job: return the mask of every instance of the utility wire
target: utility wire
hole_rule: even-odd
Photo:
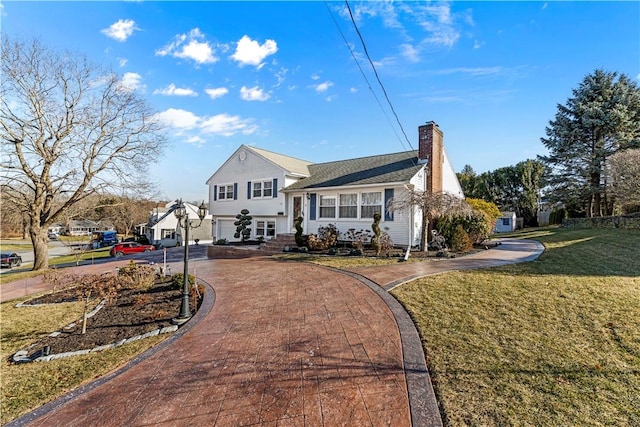
[[[397,132],[390,119],[386,111],[382,105],[376,93],[372,87],[366,75],[360,65],[350,45],[340,27],[334,16],[332,11],[327,2],[325,4],[335,25],[343,40],[350,52],[352,57],[364,79],[366,82],[368,88],[371,92],[373,96],[384,115],[388,123],[405,151],[407,150],[400,136]]]
[[[391,102],[384,86],[381,81],[374,64],[369,54],[365,43],[361,33],[356,23],[349,5],[348,0],[344,0],[346,5],[352,22],[361,42],[366,56],[373,70],[377,80],[393,113],[400,128],[407,142],[413,151],[413,148],[407,136],[405,131],[395,110]]]

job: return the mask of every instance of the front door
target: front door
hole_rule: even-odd
[[[302,216],[302,196],[294,196],[293,199],[293,210],[292,221],[291,230],[295,229],[295,222],[298,217]]]

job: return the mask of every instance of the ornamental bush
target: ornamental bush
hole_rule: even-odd
[[[451,238],[450,246],[453,251],[460,252],[465,252],[471,250],[473,247],[473,243],[467,232],[466,232],[461,224],[458,224],[455,229]]]
[[[452,248],[452,239],[459,224],[471,240],[472,244],[480,244],[488,238],[493,231],[493,227],[494,221],[490,220],[486,214],[476,211],[467,216],[457,215],[453,215],[443,216],[437,219],[435,224],[437,229],[446,240],[448,246]]]

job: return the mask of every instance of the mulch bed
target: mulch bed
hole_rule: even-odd
[[[56,354],[89,349],[113,343],[172,325],[172,319],[178,316],[180,312],[182,294],[181,289],[175,289],[170,281],[162,283],[157,283],[147,291],[142,290],[128,289],[120,291],[115,302],[106,304],[92,317],[87,320],[87,329],[85,334],[81,333],[83,320],[79,319],[75,323],[62,329],[60,334],[54,337],[48,336],[38,340],[30,348],[30,356],[41,351],[45,346],[49,346],[51,354]],[[26,302],[27,305],[51,304],[74,301],[75,297],[71,291],[65,290],[44,295]],[[193,314],[195,308],[191,299],[190,306]]]

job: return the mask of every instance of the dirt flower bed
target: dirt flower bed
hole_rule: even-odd
[[[155,284],[147,290],[135,289],[124,289],[118,292],[115,300],[106,304],[95,314],[87,320],[86,333],[82,334],[82,319],[61,329],[56,336],[46,336],[37,340],[27,349],[30,357],[37,357],[44,347],[48,346],[51,354],[56,354],[89,349],[117,342],[156,330],[171,326],[173,318],[177,317],[180,311],[182,294],[181,290],[172,285],[170,277],[163,279],[157,279]],[[76,297],[72,289],[66,289],[53,293],[47,294],[23,303],[27,305],[42,305],[42,309],[46,310],[47,304],[54,304],[75,301]],[[190,309],[194,312],[194,300],[192,296]],[[196,297],[196,308],[202,299]],[[95,300],[94,307],[98,305],[99,301]]]

